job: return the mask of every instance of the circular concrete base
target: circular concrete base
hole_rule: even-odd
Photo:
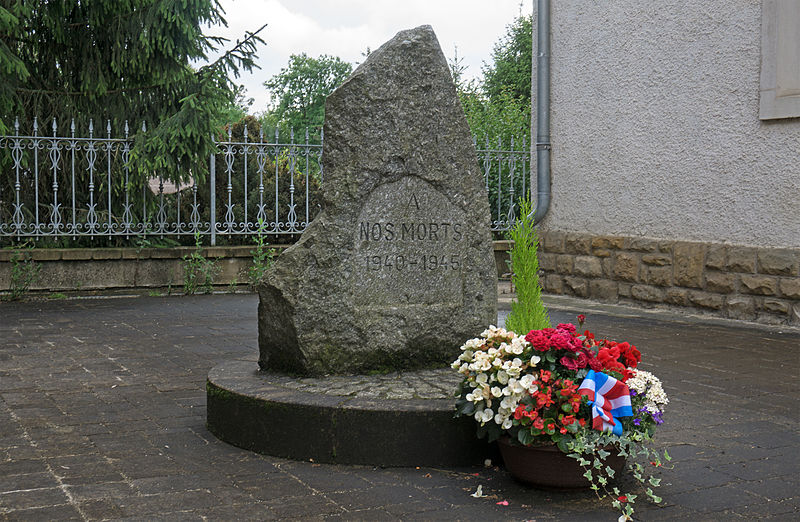
[[[316,462],[384,466],[453,466],[482,464],[486,458],[497,458],[496,449],[476,437],[476,425],[472,418],[454,418],[454,400],[451,393],[443,393],[437,398],[389,398],[369,397],[355,390],[346,395],[348,381],[354,388],[360,388],[370,379],[384,379],[388,376],[353,376],[351,382],[341,376],[317,379],[292,378],[281,374],[260,371],[256,361],[232,360],[216,366],[209,372],[207,384],[207,427],[215,436],[233,445],[261,453],[298,460],[312,460]],[[394,374],[400,381],[415,382],[418,373],[420,380],[432,381],[433,389],[437,387],[436,375],[446,376],[445,370],[438,374],[430,371]],[[326,379],[332,384],[326,387]]]

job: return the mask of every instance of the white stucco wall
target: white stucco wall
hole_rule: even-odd
[[[709,2],[617,0],[611,1],[560,0],[552,3],[552,107],[551,116],[552,164],[552,197],[550,211],[541,225],[547,229],[599,234],[776,247],[800,247],[800,119],[759,121],[759,91],[761,28],[761,2],[754,0],[717,0]]]

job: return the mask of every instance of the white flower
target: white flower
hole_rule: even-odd
[[[521,385],[520,381],[514,378],[510,378],[508,383],[508,387],[511,390],[512,394],[521,394],[525,392],[526,388]]]
[[[503,422],[502,426],[500,427],[505,430],[510,429],[513,425],[513,423],[511,419],[510,418],[506,418]]]
[[[505,396],[502,400],[500,404],[501,409],[512,410],[514,410],[516,406],[517,402],[515,399],[509,396]],[[505,389],[508,390],[508,388]]]
[[[643,370],[635,370],[634,376],[628,380],[627,384],[630,389],[636,392],[637,395],[643,395],[645,399],[645,406],[650,410],[654,412],[663,411],[663,406],[670,403],[663,389],[661,381],[651,373]]]
[[[476,377],[476,382],[481,385],[483,385],[487,383],[488,382],[488,378],[487,374],[483,373],[479,373]]]
[[[501,370],[497,372],[496,377],[497,381],[502,385],[506,385],[509,377],[507,372],[503,370]]]
[[[498,398],[502,396],[503,394],[501,388],[500,388],[496,386],[491,388],[491,393],[493,397]]]
[[[530,362],[531,366],[536,366],[541,361],[541,357],[535,355],[531,357]]]
[[[520,384],[525,390],[530,389],[530,388],[534,381],[534,376],[530,374],[525,374],[527,375],[522,376],[520,380]]]
[[[515,337],[512,341],[510,347],[506,349],[508,352],[516,355],[520,355],[524,351],[525,345],[524,338],[519,337]]]
[[[465,397],[466,400],[477,403],[483,401],[483,395],[482,390],[475,390],[472,392],[467,394]]]
[[[490,408],[486,408],[481,412],[481,416],[480,420],[482,424],[488,422],[492,420],[494,416],[494,411]]]

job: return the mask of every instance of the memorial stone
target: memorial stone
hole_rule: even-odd
[[[496,321],[496,273],[491,238],[489,205],[470,132],[444,56],[430,25],[402,32],[372,53],[327,100],[322,162],[324,174],[321,210],[297,243],[282,253],[259,287],[259,339],[261,368],[307,375],[336,374],[415,369],[449,363],[458,355],[460,345]]]

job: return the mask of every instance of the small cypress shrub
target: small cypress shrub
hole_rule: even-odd
[[[538,238],[535,231],[531,214],[531,203],[525,198],[520,201],[520,216],[510,231],[508,236],[514,243],[510,252],[510,258],[512,273],[512,283],[516,291],[516,299],[511,306],[511,311],[506,319],[505,325],[507,329],[523,335],[530,331],[551,327],[549,315],[541,297],[541,286],[538,275],[539,268],[538,261]]]

